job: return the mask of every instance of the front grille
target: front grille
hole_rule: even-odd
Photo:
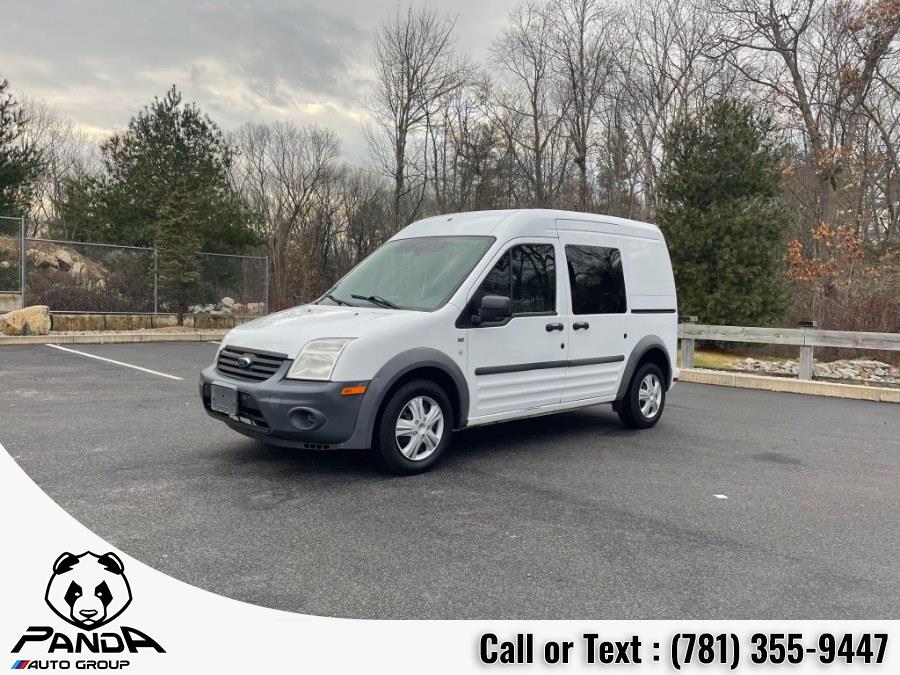
[[[264,381],[273,376],[280,368],[287,358],[285,355],[247,350],[239,347],[225,347],[220,351],[216,365],[216,369],[223,374],[235,379],[250,381]],[[241,358],[246,358],[250,360],[250,365],[242,368],[239,364]]]

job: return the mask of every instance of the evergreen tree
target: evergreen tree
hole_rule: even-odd
[[[0,78],[0,216],[17,216],[24,213],[33,196],[35,184],[42,169],[41,155],[32,143],[24,142],[22,137],[28,121],[24,111],[19,107],[12,94],[8,92],[8,82]]]
[[[130,120],[127,130],[113,136],[101,145],[103,170],[99,176],[90,176],[69,186],[69,198],[62,212],[66,221],[81,223],[78,234],[79,239],[143,246],[155,246],[159,235],[157,224],[163,222],[160,212],[178,190],[190,193],[196,219],[184,225],[193,230],[203,250],[211,252],[235,252],[258,242],[248,225],[248,214],[227,179],[234,155],[220,128],[194,104],[186,104],[174,85],[162,99],[156,99]]]
[[[666,143],[667,162],[663,170],[657,221],[666,236],[676,278],[680,313],[698,316],[703,323],[765,326],[782,316],[787,305],[786,279],[783,269],[786,235],[789,222],[781,193],[780,150],[770,137],[770,121],[755,115],[751,107],[733,100],[718,100],[697,115],[675,123]]]
[[[160,295],[164,304],[170,311],[174,310],[178,316],[178,325],[183,325],[183,316],[188,310],[191,300],[195,295],[200,276],[200,252],[201,240],[195,225],[199,216],[193,194],[184,190],[178,190],[173,193],[160,210],[158,220],[155,225],[158,260],[159,284]]]

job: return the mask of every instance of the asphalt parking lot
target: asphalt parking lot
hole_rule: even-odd
[[[443,464],[429,474],[406,479],[375,471],[364,452],[318,452],[275,449],[241,437],[204,414],[197,393],[197,372],[214,358],[215,343],[165,343],[69,347],[119,364],[41,345],[0,348],[0,441],[37,484],[80,521],[129,554],[190,584],[247,602],[304,613],[362,618],[900,618],[900,408],[896,405],[684,384],[672,390],[663,420],[653,431],[626,431],[608,406],[460,432]]]

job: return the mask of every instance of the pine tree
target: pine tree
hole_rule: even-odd
[[[781,193],[780,148],[771,140],[770,121],[755,115],[751,107],[733,100],[718,100],[699,114],[674,124],[666,145],[667,162],[663,171],[657,220],[666,237],[675,273],[680,313],[698,316],[705,324],[766,325],[783,316],[788,301],[784,268],[785,244],[789,220]]]
[[[154,246],[158,235],[154,227],[161,218],[160,211],[179,189],[188,192],[196,208],[196,217],[190,227],[195,229],[203,250],[211,252],[235,252],[259,242],[248,225],[249,216],[229,180],[233,151],[221,129],[194,104],[184,102],[181,93],[173,86],[163,98],[157,98],[131,118],[127,130],[112,136],[100,146],[104,169],[96,176],[90,176],[69,186],[67,203],[62,210],[66,219],[80,224],[79,237],[88,240],[140,246]]]
[[[178,325],[183,325],[183,318],[195,293],[200,277],[200,258],[199,254],[201,242],[196,226],[198,211],[192,194],[184,190],[176,190],[160,210],[156,224],[158,265],[160,293],[168,307],[178,314]]]

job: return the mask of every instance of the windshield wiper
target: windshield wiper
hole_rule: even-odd
[[[400,309],[397,305],[377,295],[371,295],[367,296],[355,294],[351,294],[351,297],[355,299],[365,300],[380,307],[394,309]]]
[[[330,293],[325,293],[322,297],[326,298],[334,302],[339,305],[349,306],[353,306],[352,304],[345,301],[336,297]]]

